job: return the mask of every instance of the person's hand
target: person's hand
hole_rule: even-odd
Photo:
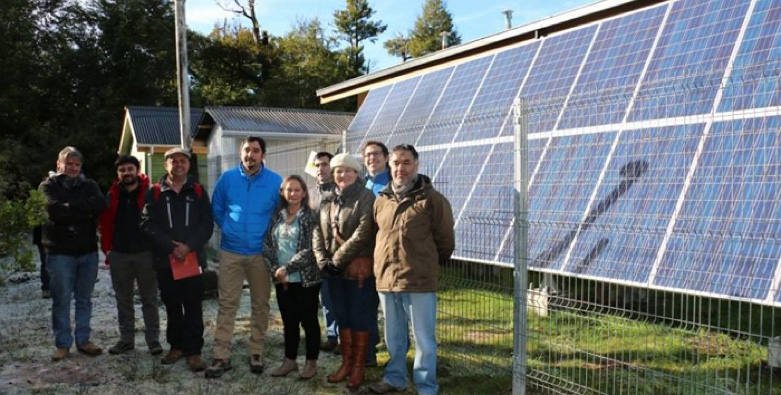
[[[190,250],[189,246],[184,243],[173,241],[173,243],[175,247],[173,253],[175,257],[179,260],[183,260],[190,251]]]
[[[335,265],[332,261],[329,261],[324,267],[324,271],[332,275],[337,276],[341,274],[343,270]]]
[[[289,282],[288,281],[288,274],[286,268],[282,267],[280,267],[275,271],[274,276],[279,282],[284,284]]]

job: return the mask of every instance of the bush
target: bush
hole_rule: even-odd
[[[32,229],[46,222],[48,218],[46,211],[46,199],[40,192],[33,190],[25,200],[5,200],[0,202],[0,250],[0,254],[4,259],[0,260],[0,286],[4,285],[6,276],[21,271],[31,271],[35,268],[32,259],[33,255],[28,238]]]

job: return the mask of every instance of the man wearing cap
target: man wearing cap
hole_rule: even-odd
[[[120,155],[115,162],[115,170],[117,177],[106,195],[107,208],[101,216],[99,227],[101,238],[101,247],[106,256],[106,263],[110,265],[111,277],[116,299],[120,336],[119,341],[109,349],[109,354],[120,354],[135,348],[134,284],[137,284],[142,305],[146,343],[152,355],[160,355],[163,350],[159,342],[159,333],[158,288],[156,276],[152,263],[151,242],[140,229],[140,216],[144,201],[150,182],[147,176],[139,171],[140,162],[132,155]]]
[[[180,148],[174,148],[164,153],[166,173],[146,194],[140,227],[153,243],[153,261],[162,300],[166,307],[167,319],[166,337],[171,349],[161,360],[161,364],[173,364],[184,356],[191,371],[201,371],[206,368],[201,355],[204,328],[202,308],[203,276],[199,274],[175,279],[172,268],[176,265],[183,265],[194,257],[202,271],[206,266],[205,246],[212,234],[213,224],[211,205],[205,189],[188,176],[190,165],[190,152]]]
[[[251,373],[261,374],[265,366],[263,351],[269,318],[270,276],[261,253],[266,232],[279,202],[282,177],[265,167],[263,161],[266,151],[266,142],[258,137],[247,137],[241,144],[239,166],[224,172],[220,177],[214,189],[213,204],[214,221],[221,230],[220,263],[218,278],[219,298],[219,310],[214,334],[213,361],[204,374],[208,378],[220,377],[226,371],[231,369],[231,347],[236,315],[239,306],[244,280],[248,282],[250,290],[251,310],[249,350],[250,357],[249,364]]]
[[[385,317],[385,341],[390,356],[382,380],[369,387],[373,393],[403,392],[407,384],[406,356],[409,349],[408,328],[411,323],[415,344],[415,355],[413,369],[413,380],[418,394],[435,394],[439,391],[436,379],[436,296],[439,265],[449,259],[454,249],[454,223],[451,206],[447,199],[434,189],[428,176],[417,174],[419,163],[417,150],[411,145],[403,144],[393,148],[389,163],[392,174],[392,183],[380,192],[374,206],[374,216],[378,230],[374,255],[374,273],[382,307]]]
[[[93,180],[85,178],[82,172],[82,154],[73,147],[66,147],[59,152],[56,171],[40,184],[39,189],[46,198],[46,208],[49,220],[42,228],[42,242],[47,254],[47,267],[50,277],[50,286],[52,302],[52,322],[56,349],[51,361],[59,361],[69,356],[71,346],[75,338],[77,349],[84,354],[94,356],[102,353],[102,348],[90,341],[91,330],[90,326],[92,307],[91,299],[98,270],[97,231],[98,216],[105,207],[105,200],[97,184]],[[71,300],[75,300],[75,331],[71,334],[70,313]]]

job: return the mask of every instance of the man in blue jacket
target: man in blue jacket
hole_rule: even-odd
[[[279,202],[279,192],[282,181],[281,176],[266,168],[263,163],[266,151],[266,141],[257,137],[246,137],[240,148],[241,165],[222,173],[215,187],[212,204],[214,220],[221,230],[220,263],[218,278],[219,296],[219,309],[214,336],[212,364],[206,369],[205,376],[209,378],[219,377],[226,371],[231,369],[230,354],[236,314],[239,306],[243,283],[246,279],[249,285],[251,300],[251,314],[249,350],[250,354],[250,369],[252,373],[261,374],[264,368],[263,350],[269,317],[270,279],[267,268],[261,254],[263,241],[269,224]]]

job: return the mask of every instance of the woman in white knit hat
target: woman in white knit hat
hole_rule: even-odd
[[[349,377],[347,388],[356,389],[363,383],[367,347],[372,313],[371,293],[376,292],[373,270],[373,252],[375,235],[373,213],[374,195],[365,186],[359,175],[362,167],[356,158],[348,154],[340,154],[333,157],[330,164],[334,182],[336,186],[334,195],[320,206],[319,225],[313,232],[313,248],[318,264],[325,276],[331,276],[336,286],[330,287],[331,297],[339,325],[339,334],[342,362],[338,370],[327,378],[330,383],[342,382]]]

